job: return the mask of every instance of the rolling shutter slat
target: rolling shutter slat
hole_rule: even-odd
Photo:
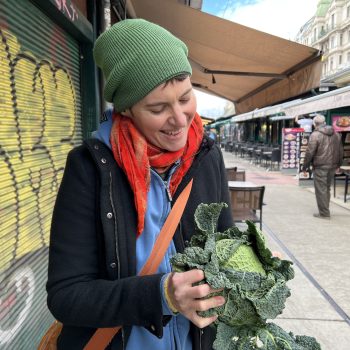
[[[47,278],[47,260],[50,224],[53,207],[65,165],[67,153],[75,146],[82,142],[81,104],[80,95],[80,66],[79,43],[56,24],[39,9],[28,0],[9,0],[0,2],[0,170],[0,308],[1,319],[0,324],[0,349],[35,349],[43,333],[53,320],[47,309],[45,285]]]

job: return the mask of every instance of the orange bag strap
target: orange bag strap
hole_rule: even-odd
[[[192,178],[191,180],[179,196],[168,216],[160,232],[150,255],[148,259],[139,274],[141,276],[156,273],[159,266],[172,239],[185,207],[191,191],[193,180]],[[83,350],[104,350],[109,344],[122,327],[118,326],[119,327],[105,328],[98,328],[89,341],[85,346]]]

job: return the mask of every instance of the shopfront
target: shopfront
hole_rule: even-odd
[[[350,86],[339,89],[306,99],[298,101],[293,101],[285,105],[284,108],[285,113],[291,115],[302,115],[320,113],[326,117],[327,124],[334,126],[335,130],[341,134],[344,148],[344,157],[343,164],[350,164],[350,90]]]
[[[333,127],[335,131],[341,134],[344,152],[343,155],[343,165],[350,165],[350,107],[345,108],[336,110],[330,112],[329,114],[330,122]]]
[[[0,96],[0,215],[0,349],[35,349],[43,332],[53,320],[47,309],[45,285],[47,276],[47,259],[51,214],[64,169],[67,153],[82,141],[96,125],[96,102],[94,98],[96,89],[91,51],[93,39],[93,28],[74,1],[45,1],[9,0],[0,2]],[[78,4],[86,9],[86,3],[80,0]]]

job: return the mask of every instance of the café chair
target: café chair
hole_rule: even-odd
[[[333,197],[336,197],[336,183],[339,181],[344,181],[344,203],[348,202],[347,201],[348,188],[350,176],[350,174],[344,172],[342,173],[335,173],[333,180]]]
[[[274,149],[273,148],[272,153],[270,159],[270,164],[272,169],[274,169],[275,164],[277,163],[278,169],[279,171],[281,159],[281,150],[280,148],[276,149],[278,148]]]
[[[238,170],[237,167],[233,167],[229,168],[226,168],[226,173],[228,182],[229,181],[245,181],[245,171],[243,170]]]
[[[260,230],[262,230],[262,217],[263,199],[265,190],[265,186],[256,186],[258,187],[230,188],[230,194],[232,211],[234,222],[241,223],[247,220],[260,224]]]

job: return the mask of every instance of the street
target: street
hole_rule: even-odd
[[[278,171],[266,171],[266,168],[254,165],[246,158],[241,158],[223,150],[226,167],[235,166],[246,169],[246,180],[257,184],[266,186],[264,199],[263,214],[263,231],[269,243],[271,250],[280,251],[285,259],[293,261],[296,277],[288,283],[292,294],[288,299],[283,314],[275,321],[286,330],[298,335],[305,335],[314,336],[321,345],[322,350],[349,350],[350,338],[350,268],[350,201],[343,203],[342,189],[337,187],[337,198],[333,198],[332,192],[330,209],[331,213],[331,220],[314,218],[312,214],[317,212],[315,196],[311,187],[302,187],[298,185],[298,181],[293,175],[283,175]]]

